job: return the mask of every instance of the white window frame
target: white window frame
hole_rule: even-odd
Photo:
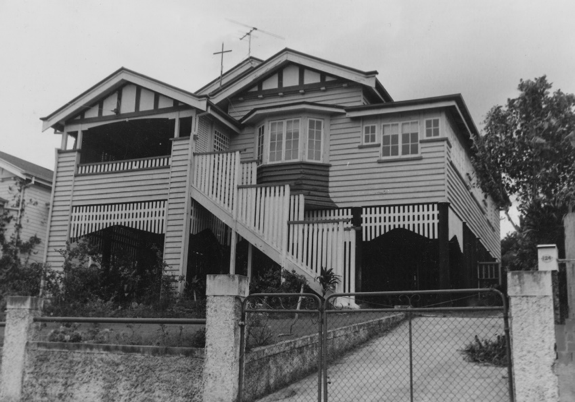
[[[322,163],[324,156],[325,131],[325,120],[317,118],[310,117],[306,119],[307,121],[307,129],[305,133],[305,148],[303,151],[305,156],[305,160],[312,162]],[[309,158],[309,138],[310,122],[321,122],[320,143],[320,156],[319,160]]]
[[[437,117],[438,118],[433,118],[425,119],[424,124],[425,138],[436,138],[441,136],[441,119]],[[431,122],[432,126],[432,127],[428,128],[427,126],[428,122]],[[433,135],[433,131],[437,128],[437,135]],[[437,121],[437,127],[433,127],[433,122],[434,122]],[[431,130],[431,135],[429,135],[429,131],[427,130]]]
[[[266,124],[263,124],[256,128],[256,145],[254,159],[256,159],[258,164],[262,164],[264,160],[266,152],[265,139],[266,138],[265,134],[265,130]],[[261,149],[261,154],[259,153]]]
[[[303,118],[298,117],[284,119],[270,120],[267,124],[268,128],[265,142],[267,146],[267,150],[265,150],[266,158],[268,164],[273,164],[302,161],[301,160],[302,147],[301,146],[303,137],[302,122]],[[298,127],[299,133],[297,158],[293,159],[286,160],[285,157],[286,148],[285,146],[286,142],[286,138],[287,124],[288,121],[298,121]],[[271,146],[271,137],[272,131],[271,127],[273,123],[279,123],[283,123],[282,134],[282,145],[281,156],[280,160],[270,161]]]
[[[380,157],[381,159],[400,158],[407,158],[421,155],[421,132],[420,125],[418,120],[410,120],[407,121],[384,123],[381,126],[381,138]],[[408,124],[410,125],[414,123],[417,125],[417,153],[412,153],[410,152],[406,154],[403,153],[403,127]],[[383,155],[383,150],[386,145],[384,139],[387,136],[384,134],[386,126],[393,126],[397,125],[398,128],[397,133],[393,134],[398,136],[397,149],[397,155],[391,155],[391,149],[390,151],[390,155]],[[410,141],[409,144],[413,144]],[[390,146],[394,144],[390,144]]]
[[[378,142],[378,137],[377,124],[367,124],[363,126],[362,133],[362,144],[367,145],[377,144]],[[373,141],[366,141],[366,129],[369,128],[373,128],[373,132],[374,133],[369,133],[370,137],[373,134],[374,138]]]

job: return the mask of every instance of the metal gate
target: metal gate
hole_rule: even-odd
[[[244,302],[242,336],[247,352],[241,354],[240,400],[268,402],[273,400],[334,402],[351,401],[513,401],[508,316],[505,298],[499,291],[491,289],[394,292],[378,292],[331,295],[323,301],[313,294],[266,294],[251,296]],[[355,309],[337,307],[349,304],[350,299],[362,308]]]

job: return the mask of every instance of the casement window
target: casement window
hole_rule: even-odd
[[[308,121],[308,136],[307,159],[309,161],[316,161],[320,162],[322,159],[322,148],[323,126],[323,120],[313,119],[310,118]]]
[[[265,126],[263,125],[258,128],[257,133],[257,151],[256,158],[258,162],[258,164],[261,164],[263,160],[264,144],[264,140]]]
[[[419,125],[417,121],[409,122],[387,124],[382,125],[382,145],[381,154],[382,158],[391,157],[397,157],[415,155],[419,155]]]
[[[291,119],[271,121],[257,129],[257,141],[256,145],[257,157],[262,163],[275,163],[299,161],[323,162],[324,149],[324,136],[325,124],[323,119],[299,117]]]
[[[269,157],[267,162],[272,163],[299,160],[300,132],[300,119],[288,119],[290,120],[274,121],[270,123]]]
[[[229,137],[223,133],[215,129],[214,133],[214,137],[213,148],[214,152],[220,152],[227,151],[229,147]]]
[[[377,139],[376,132],[376,125],[365,125],[363,129],[363,144],[372,144],[376,143]]]
[[[435,118],[433,119],[429,119],[425,120],[425,128],[426,138],[440,137],[439,136],[440,133],[439,128],[439,118]]]

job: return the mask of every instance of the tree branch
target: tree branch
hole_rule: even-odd
[[[518,225],[513,222],[509,213],[509,208],[505,208],[504,211],[507,218],[509,222],[510,222],[513,227],[515,231],[520,231],[520,229]]]

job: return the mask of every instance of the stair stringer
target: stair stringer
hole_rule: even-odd
[[[191,193],[191,197],[202,206],[236,232],[254,246],[283,268],[291,272],[293,270],[298,274],[304,276],[308,282],[308,286],[315,292],[321,294],[323,290],[310,271],[289,257],[289,255],[284,255],[282,252],[262,238],[262,236],[248,227],[240,221],[234,219],[232,213],[227,210],[217,203],[192,186]]]

